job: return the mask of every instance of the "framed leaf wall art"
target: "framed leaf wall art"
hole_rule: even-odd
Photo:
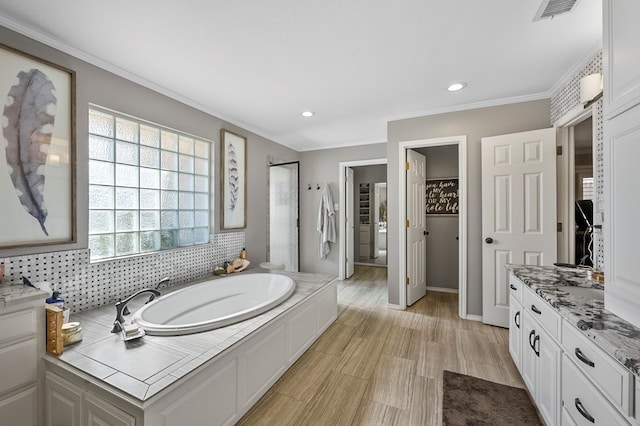
[[[5,100],[1,107],[0,152],[0,194],[2,206],[0,216],[0,248],[69,243],[76,241],[75,204],[75,72],[0,44],[0,97]]]
[[[221,172],[222,176],[221,183],[221,229],[238,229],[246,227],[246,169],[247,165],[246,144],[246,138],[242,136],[227,130],[221,128]]]

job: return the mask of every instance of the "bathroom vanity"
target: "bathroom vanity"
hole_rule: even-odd
[[[640,329],[604,309],[604,288],[589,279],[585,271],[566,268],[510,265],[510,296],[509,351],[546,425],[619,425],[640,424],[639,401],[640,393],[637,389],[640,372]]]
[[[110,332],[116,310],[111,305],[74,315],[73,319],[81,322],[84,330],[84,340],[79,344],[67,347],[61,357],[45,356],[45,416],[47,425],[74,425],[97,424],[124,425],[220,425],[236,423],[311,345],[337,317],[337,294],[335,278],[323,275],[281,272],[297,281],[296,290],[290,298],[275,308],[256,317],[219,329],[182,336],[148,336],[125,344],[119,335]]]
[[[0,423],[10,425],[36,425],[42,423],[42,413],[40,409],[41,396],[39,394],[42,365],[40,360],[44,351],[44,301],[47,296],[45,292],[22,285],[6,285],[0,287],[0,352],[0,363],[3,372],[0,381]]]

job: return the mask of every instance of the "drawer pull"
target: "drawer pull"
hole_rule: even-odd
[[[517,311],[514,317],[514,322],[518,329],[520,328],[520,311]]]
[[[535,353],[539,358],[540,356],[540,348],[539,350],[540,342],[540,335],[536,335],[533,341],[533,349]],[[536,345],[537,343],[537,347],[536,349]]]
[[[515,285],[511,284],[510,285],[511,290],[517,291],[517,287]]]
[[[542,313],[535,305],[531,305],[531,310],[535,313],[540,315]]]
[[[531,348],[535,351],[534,345],[532,339],[533,338],[535,334],[535,330],[532,330],[529,335],[529,343]]]
[[[586,419],[592,423],[595,423],[595,419],[587,412],[579,398],[575,398],[575,406],[579,413]]]
[[[579,348],[575,348],[575,354],[577,358],[585,364],[591,367],[595,367],[595,363],[588,358],[587,358]]]

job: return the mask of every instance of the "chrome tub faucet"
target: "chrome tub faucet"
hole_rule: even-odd
[[[155,289],[149,288],[145,288],[118,302],[115,305],[117,313],[116,318],[113,324],[114,325],[111,331],[113,333],[119,332],[123,330],[122,324],[125,322],[124,317],[129,311],[126,309],[129,302],[138,296],[145,293],[152,293],[149,299],[146,303],[150,302],[161,295],[159,291]]]

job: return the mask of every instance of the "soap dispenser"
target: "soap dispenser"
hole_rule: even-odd
[[[64,309],[64,299],[60,297],[60,293],[57,291],[53,291],[52,296],[52,297],[46,299],[46,303],[52,305],[56,306],[61,309]]]
[[[240,259],[246,260],[247,258],[247,252],[245,248],[242,248],[241,252],[240,253]]]

